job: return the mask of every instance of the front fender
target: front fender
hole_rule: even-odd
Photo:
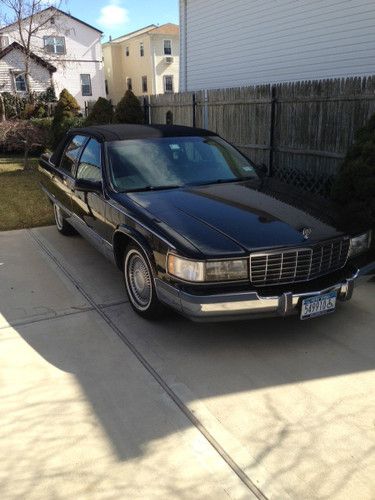
[[[115,261],[118,267],[122,270],[123,264],[123,255],[126,247],[132,242],[138,245],[144,252],[155,275],[157,274],[157,269],[154,254],[152,249],[146,238],[134,228],[126,225],[123,225],[118,227],[114,233],[113,238],[113,248]]]

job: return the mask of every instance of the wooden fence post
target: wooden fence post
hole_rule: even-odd
[[[143,105],[144,119],[144,123],[147,124],[151,124],[150,106],[148,98],[148,96],[143,96]]]
[[[270,107],[271,105],[270,114],[270,119],[269,142],[269,157],[268,174],[271,176],[273,172],[274,154],[274,138],[275,128],[276,106],[277,100],[276,89],[277,89],[276,85],[272,85],[271,90],[271,100]]]
[[[203,128],[206,129],[208,128],[208,92],[206,88],[204,91],[204,96],[203,115]]]
[[[196,96],[195,92],[193,92],[192,97],[192,126],[195,127],[196,127]]]

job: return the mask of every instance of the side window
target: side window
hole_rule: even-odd
[[[83,179],[93,181],[102,181],[101,162],[101,147],[99,143],[94,139],[90,139],[82,154],[78,168],[77,173],[77,179]]]
[[[66,147],[61,160],[60,164],[60,168],[64,170],[70,174],[73,172],[74,165],[80,154],[83,146],[87,138],[88,137],[78,135],[73,137]]]
[[[44,47],[46,52],[48,53],[61,55],[66,53],[65,44],[65,38],[61,36],[44,36]]]
[[[81,74],[80,76],[81,86],[81,90],[82,96],[92,96],[92,91],[91,78],[90,74]]]
[[[164,75],[164,91],[165,93],[169,93],[169,92],[173,93],[173,75]]]
[[[147,80],[147,76],[142,76],[141,80],[142,86],[142,91],[143,93],[147,93],[148,91]]]
[[[164,40],[164,55],[171,55],[172,53],[172,44],[171,40]]]
[[[20,73],[20,74],[14,76],[15,82],[15,87],[17,92],[23,92],[27,91],[27,87],[26,78],[25,74]]]

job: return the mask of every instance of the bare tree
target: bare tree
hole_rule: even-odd
[[[5,109],[5,105],[3,97],[0,91],[0,123],[1,123],[5,122],[6,118]]]
[[[9,151],[23,151],[23,156],[24,170],[29,170],[31,166],[29,159],[30,151],[44,147],[48,139],[48,130],[40,126],[25,121],[11,120],[9,121],[3,122],[0,128],[0,144],[5,145],[9,148]]]
[[[26,87],[26,91],[30,101],[33,99],[30,83],[30,70],[31,54],[33,51],[33,40],[43,28],[53,20],[56,15],[61,4],[61,0],[0,0],[0,7],[4,8],[6,12],[0,14],[0,25],[15,26],[18,36],[18,42],[22,46],[24,55],[24,63]]]

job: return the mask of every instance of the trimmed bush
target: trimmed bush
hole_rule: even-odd
[[[371,227],[375,228],[375,113],[366,125],[356,133],[355,142],[348,152],[341,169],[332,189],[332,198],[342,205],[346,219],[361,228]]]
[[[5,116],[7,120],[15,119],[20,117],[25,107],[27,101],[23,98],[8,92],[3,92],[2,94],[5,111]]]
[[[7,120],[18,119],[27,119],[35,117],[40,118],[47,116],[47,104],[56,101],[55,93],[53,88],[49,87],[45,92],[37,94],[37,93],[32,94],[31,99],[24,98],[12,93],[6,92],[2,93],[3,104],[5,111],[5,116]]]
[[[30,120],[31,124],[39,128],[41,131],[42,136],[44,140],[43,147],[43,152],[47,149],[52,149],[53,145],[53,140],[52,125],[53,117],[44,117],[42,118],[33,118]]]
[[[138,98],[134,94],[131,90],[127,90],[123,98],[119,102],[116,107],[114,118],[116,123],[143,124],[144,120],[142,109]]]
[[[35,111],[37,106],[37,103],[33,102],[26,102],[25,106],[20,115],[21,115],[20,118],[23,119],[29,119],[34,116]]]
[[[64,88],[60,94],[58,102],[56,106],[52,124],[53,140],[53,146],[57,145],[67,130],[76,124],[78,116],[79,116],[80,108],[75,98]]]
[[[106,98],[99,97],[95,103],[85,122],[86,125],[96,125],[107,124],[112,123],[114,115],[112,104]]]
[[[53,87],[48,87],[46,91],[38,95],[38,100],[41,102],[46,103],[53,102],[57,101],[57,99],[55,91]]]

